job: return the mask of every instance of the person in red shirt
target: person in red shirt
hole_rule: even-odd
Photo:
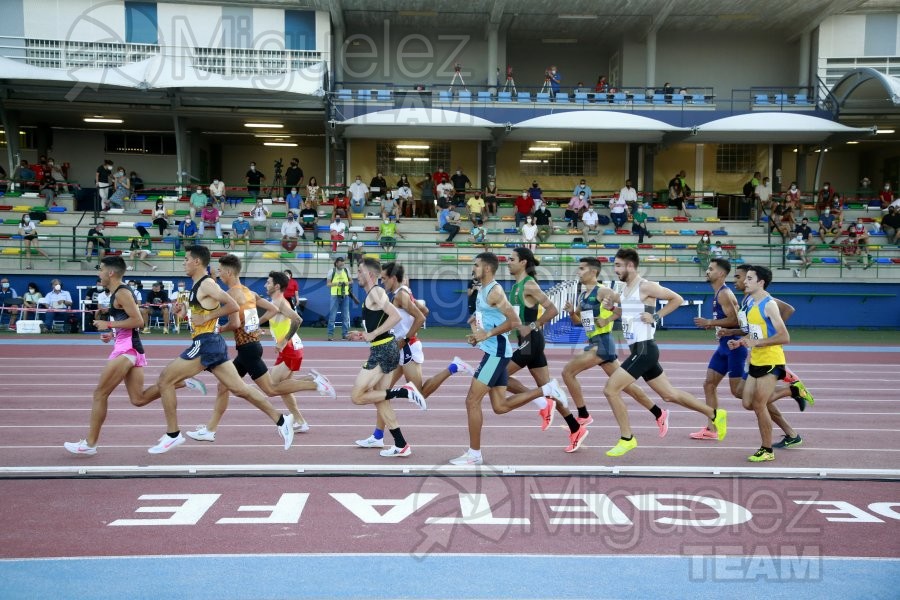
[[[332,218],[332,222],[335,215],[347,220],[348,226],[352,225],[352,221],[350,207],[350,202],[349,197],[345,194],[340,194],[333,199],[333,204],[334,208]]]
[[[534,202],[527,190],[523,190],[521,195],[516,198],[515,203],[516,210],[515,217],[516,228],[520,227],[520,224],[526,220],[527,216],[532,214],[534,207]]]
[[[445,171],[442,166],[439,166],[432,176],[432,179],[435,186],[441,183],[449,182],[450,178],[449,174]]]
[[[293,278],[292,271],[287,269],[283,271],[287,276],[288,280],[288,284],[286,288],[283,292],[283,296],[290,304],[292,308],[296,309],[297,296],[299,292],[299,287],[297,283]]]
[[[883,186],[883,189],[879,193],[879,198],[881,202],[881,206],[882,210],[887,210],[889,206],[893,203],[894,199],[894,194],[891,188],[891,183],[886,181]]]

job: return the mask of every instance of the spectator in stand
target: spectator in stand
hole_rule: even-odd
[[[800,191],[797,185],[797,182],[793,181],[788,189],[785,193],[784,200],[784,205],[792,206],[796,215],[802,216],[804,213],[803,204]]]
[[[47,310],[44,315],[43,320],[43,329],[46,331],[52,331],[52,327],[54,320],[58,318],[68,322],[68,315],[67,311],[71,309],[73,304],[71,296],[69,292],[62,289],[61,282],[59,279],[51,279],[51,291],[42,299],[41,303],[47,305]]]
[[[307,199],[301,212],[300,213],[300,223],[304,232],[301,237],[305,240],[307,239],[306,234],[307,232],[311,232],[315,240],[319,240],[318,229],[318,214],[313,201]]]
[[[51,158],[47,162],[50,177],[54,182],[56,187],[55,191],[58,193],[68,193],[68,186],[66,180],[66,175],[60,165],[56,164],[55,159]],[[135,189],[133,185],[132,183],[132,189]],[[141,185],[143,187],[142,182]]]
[[[808,244],[813,233],[811,228],[809,225],[809,219],[805,217],[801,219],[801,223],[795,226],[794,231],[795,234],[800,234],[803,240]]]
[[[531,186],[528,190],[528,194],[532,199],[534,203],[534,209],[536,210],[539,203],[543,201],[543,192],[536,180],[532,182]]]
[[[351,234],[349,251],[348,252],[348,256],[351,269],[352,269],[355,260],[357,264],[361,264],[365,254],[362,243],[358,239],[357,235],[355,232]]]
[[[0,308],[0,314],[4,311],[9,312],[10,318],[8,328],[10,330],[15,330],[15,325],[17,318],[19,307],[23,302],[14,288],[10,287],[10,282],[5,276],[0,279]]]
[[[355,181],[347,187],[350,197],[351,213],[364,213],[366,203],[366,197],[369,192],[369,188],[363,183],[360,175],[357,175]]]
[[[186,281],[182,280],[173,288],[169,296],[169,300],[173,305],[178,304],[184,304],[190,301],[189,300],[191,287],[186,286]],[[186,316],[182,315],[180,318],[176,312],[174,315],[173,333],[177,333],[180,329],[181,322],[186,321]]]
[[[28,282],[27,290],[23,297],[22,311],[21,320],[32,320],[32,318],[37,318],[37,309],[43,298],[43,296],[37,284],[33,282]]]
[[[884,184],[882,189],[879,193],[879,198],[881,202],[881,209],[884,211],[888,209],[890,205],[894,202],[896,196],[892,189],[891,183],[887,180]]]
[[[248,170],[245,174],[245,180],[247,184],[247,192],[252,197],[257,199],[260,194],[260,189],[261,183],[266,177],[262,172],[258,170],[255,162],[251,162]]]
[[[436,186],[437,196],[437,207],[440,208],[448,207],[452,205],[452,200],[454,193],[454,189],[453,185],[449,180],[441,183]]]
[[[674,87],[672,86],[670,82],[665,82],[663,86],[658,93],[662,93],[666,95],[666,102],[671,103],[671,96],[675,91]]]
[[[135,192],[143,191],[145,186],[142,178],[138,175],[136,171],[131,171],[129,174],[129,179],[131,186],[132,191]]]
[[[425,178],[416,185],[421,190],[422,216],[435,216],[434,210],[437,200],[437,195],[436,184],[430,173],[426,173]]]
[[[834,245],[841,232],[842,226],[842,220],[831,212],[831,208],[825,208],[819,218],[819,228],[818,233],[823,243],[826,243],[825,237],[826,233],[830,233],[832,236],[831,244]]]
[[[439,166],[432,176],[432,179],[436,185],[450,181],[449,173],[445,172],[443,166]]]
[[[197,225],[190,216],[186,216],[178,226],[178,234],[174,244],[176,252],[180,250],[184,241],[186,246],[190,246],[195,243],[199,243],[199,231]]]
[[[718,258],[729,259],[728,251],[724,248],[721,240],[717,240],[714,245],[710,247],[709,253],[710,255],[710,259],[714,259]]]
[[[209,196],[204,193],[201,186],[197,185],[194,190],[189,199],[189,204],[190,216],[196,220],[198,214],[204,209],[210,200]]]
[[[690,216],[686,208],[686,193],[682,186],[681,179],[676,175],[669,183],[668,194],[669,202],[669,206],[675,208],[679,216],[689,218]]]
[[[388,252],[393,250],[396,245],[396,238],[399,237],[405,239],[403,235],[399,233],[396,222],[392,222],[388,217],[384,216],[382,221],[379,225],[378,240],[382,248]]]
[[[583,192],[579,191],[577,195],[572,197],[567,205],[567,209],[563,215],[568,223],[569,228],[576,229],[582,214],[587,210],[588,204],[586,196]]]
[[[286,251],[291,252],[296,248],[299,239],[302,235],[303,231],[300,225],[296,220],[293,212],[288,212],[287,217],[281,227],[281,245]]]
[[[468,176],[463,172],[461,167],[457,167],[456,171],[450,178],[453,187],[454,199],[454,203],[456,207],[461,207],[465,205],[465,198],[466,190],[471,186],[471,182]]]
[[[459,215],[453,211],[448,207],[441,208],[438,214],[438,225],[439,231],[445,232],[449,234],[446,242],[453,242],[453,240],[460,230],[459,221]]]
[[[820,217],[826,208],[834,211],[835,208],[840,208],[834,203],[839,202],[839,196],[836,191],[827,180],[823,184],[817,195],[816,206],[817,213]]]
[[[298,191],[298,187],[292,187],[285,197],[285,201],[289,212],[293,212],[295,215],[299,213],[303,200]]]
[[[485,205],[484,199],[482,198],[480,190],[476,190],[473,196],[467,200],[466,205],[469,220],[475,225],[479,221],[483,221]]]
[[[528,193],[528,190],[523,190],[520,196],[515,199],[515,225],[518,229],[525,220],[527,216],[531,215],[534,209],[534,202]]]
[[[812,263],[807,254],[807,245],[803,238],[803,234],[798,232],[788,243],[786,249],[786,256],[787,260],[796,261],[801,261],[804,270],[808,269]],[[800,268],[794,268],[793,273],[795,277],[800,277]]]
[[[45,198],[44,208],[48,208],[52,206],[56,206],[55,198],[56,196],[56,186],[55,182],[50,174],[48,169],[46,173],[41,176],[39,184],[39,195]]]
[[[352,227],[352,222],[349,196],[345,193],[340,193],[334,197],[333,202],[332,221],[334,220],[335,216],[340,217],[348,222]]]
[[[603,94],[607,93],[608,89],[608,83],[607,78],[604,74],[598,77],[598,80],[594,88],[594,92]]]
[[[341,219],[339,215],[334,215],[332,223],[330,225],[330,230],[331,248],[333,253],[337,251],[338,245],[340,242],[344,241],[347,229],[347,225]]]
[[[871,265],[871,258],[866,251],[864,246],[860,245],[855,229],[850,227],[847,233],[847,237],[842,240],[840,244],[840,252],[843,258],[843,263],[849,271],[855,263],[857,265],[863,264],[866,271]]]
[[[110,182],[110,175],[113,168],[113,162],[106,158],[101,165],[97,168],[95,176],[95,186],[97,189],[102,210],[109,210],[109,205],[108,201]],[[14,173],[13,179],[17,179]]]
[[[654,237],[650,233],[647,227],[647,219],[648,217],[642,205],[638,204],[633,214],[632,233],[639,236],[638,243],[641,244],[645,235],[649,238]]]
[[[322,191],[315,176],[311,176],[308,180],[306,188],[307,194],[306,199],[312,202],[314,208],[318,208],[319,203],[324,199],[321,197]]]
[[[412,186],[408,179],[408,176],[405,174],[401,174],[401,175],[396,184],[395,187],[399,188],[404,186],[404,185],[411,188]]]
[[[18,231],[22,237],[24,242],[24,250],[26,257],[26,269],[32,269],[33,265],[31,257],[33,248],[42,256],[50,260],[49,255],[39,247],[38,232],[36,222],[32,220],[28,214],[23,214],[19,224]]]
[[[288,277],[288,283],[286,287],[282,292],[283,297],[288,301],[292,309],[296,311],[298,302],[299,286],[293,276],[292,270],[286,269],[282,272]]]
[[[480,278],[476,278],[474,270],[467,286],[468,306],[468,314],[473,316],[476,310],[478,293],[481,291],[482,284]]]
[[[627,221],[628,219],[628,207],[627,202],[620,193],[618,196],[610,200],[609,206],[610,210],[610,216],[616,230],[622,229]]]
[[[782,236],[782,242],[786,243],[790,237],[795,224],[793,218],[791,210],[779,204],[775,206],[769,220],[769,228],[770,232],[775,232]]]
[[[17,182],[32,182],[37,180],[37,175],[35,171],[28,163],[28,161],[23,159],[15,169],[13,173],[12,179]]]
[[[130,195],[130,181],[126,174],[124,167],[120,167],[115,171],[111,185],[113,193],[109,198],[109,206],[115,208],[124,208],[124,202],[127,201]]]
[[[201,213],[201,218],[199,226],[199,236],[203,237],[206,227],[210,227],[214,228],[217,239],[222,239],[222,233],[220,221],[220,211],[214,205],[212,200],[210,198]]]
[[[412,190],[404,175],[400,182],[395,194],[395,197],[398,203],[401,214],[405,217],[415,217],[417,212]]]
[[[227,201],[231,207],[234,207],[240,199],[236,197],[229,199],[226,192],[224,181],[218,178],[214,178],[208,188],[209,196],[213,201],[218,209],[223,212]]]
[[[388,189],[386,180],[381,172],[371,179],[369,186],[369,199],[374,200],[385,196]]]
[[[548,207],[542,203],[534,213],[534,223],[537,227],[537,235],[539,242],[543,243],[547,241],[552,233],[552,214]]]
[[[759,200],[760,204],[765,211],[769,211],[771,205],[772,195],[772,191],[770,185],[770,181],[768,177],[764,177],[759,185],[755,186],[754,193],[755,198]]]
[[[858,239],[860,244],[867,244],[869,237],[869,233],[865,226],[865,224],[862,217],[858,217],[856,222],[850,226],[856,230]]]
[[[584,192],[585,197],[586,201],[590,201],[592,197],[592,190],[590,186],[586,184],[586,179],[581,179],[578,185],[575,186],[572,193],[572,197],[577,197],[580,193]]]
[[[498,207],[497,194],[497,187],[496,182],[493,177],[490,177],[484,191],[485,203],[489,215],[496,215]]]
[[[103,259],[110,250],[110,238],[104,235],[105,231],[105,226],[101,221],[88,230],[85,256],[90,258],[93,254],[93,251],[96,249],[98,256],[98,263],[96,267],[98,270],[100,267],[99,261]]]
[[[268,236],[269,230],[269,225],[268,218],[270,215],[270,210],[266,207],[262,198],[256,198],[256,204],[252,210],[251,213],[253,219],[254,233],[256,226],[262,226],[264,229],[263,236],[264,240]]]
[[[533,217],[530,215],[526,217],[525,223],[521,228],[523,245],[534,253],[537,247],[537,239],[538,227],[533,222]]]
[[[561,83],[562,77],[556,66],[552,65],[547,73],[547,80],[550,86],[550,91],[551,99],[555,99],[561,88]]]
[[[696,245],[696,252],[701,268],[709,263],[710,257],[710,251],[711,247],[709,233],[703,233]]]
[[[164,204],[164,201],[160,199],[156,201],[154,210],[153,211],[153,218],[154,216],[153,224],[157,226],[159,231],[160,236],[164,235],[169,226],[169,222],[167,216],[167,211]]]
[[[242,213],[239,213],[235,220],[232,223],[232,227],[228,243],[229,249],[233,249],[237,243],[241,243],[248,246],[251,238],[251,229],[250,224]]]
[[[470,231],[470,241],[483,247],[484,251],[488,251],[487,240],[486,241],[487,234],[487,230],[482,220],[479,217]]]
[[[625,181],[625,186],[619,190],[619,198],[623,199],[633,214],[638,203],[638,197],[636,189],[632,185],[632,181],[629,179]]]
[[[599,228],[599,216],[596,212],[592,203],[586,212],[582,215],[582,233],[583,239],[586,243],[589,236],[594,238],[594,241],[600,235],[601,231]]]
[[[169,333],[170,309],[169,295],[164,290],[161,281],[153,282],[150,290],[147,295],[146,302],[140,309],[145,325],[144,330],[141,332],[148,335],[151,331],[151,318],[156,317],[160,319],[164,335]]]
[[[381,219],[390,219],[392,216],[398,224],[400,221],[400,207],[398,202],[394,198],[392,193],[389,190],[383,200],[381,200]]]
[[[282,194],[286,196],[291,188],[295,188],[299,189],[302,185],[304,176],[303,170],[299,165],[299,159],[295,157],[291,159],[289,167],[285,171],[284,178],[285,187]]]
[[[586,87],[583,81],[578,81],[576,85],[573,89],[573,94],[584,93],[588,92],[591,90],[590,89]]]
[[[900,243],[900,209],[892,205],[888,207],[888,213],[882,217],[880,224],[882,230],[885,234],[887,244],[896,244]]]

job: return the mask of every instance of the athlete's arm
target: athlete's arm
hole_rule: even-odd
[[[527,300],[530,297],[535,303],[543,307],[544,311],[535,323],[538,329],[556,317],[559,313],[557,308],[550,300],[535,281],[531,280],[526,283],[524,296]]]
[[[425,316],[406,290],[401,290],[395,297],[395,302],[399,302],[399,307],[407,311],[413,318],[413,322],[407,334],[407,339],[415,337],[418,331],[425,322]]]
[[[224,333],[230,331],[235,331],[241,328],[241,323],[239,311],[234,313],[229,314],[227,323],[223,326],[220,327],[219,332]],[[235,289],[230,289],[225,293],[230,297],[234,299],[238,304],[245,298],[241,297],[235,297],[239,290]],[[200,324],[195,321],[195,323]]]
[[[582,299],[583,294],[578,294],[576,298],[576,305],[574,305],[570,302],[566,302],[564,309],[568,314],[571,322],[576,325],[580,325],[580,307]]]
[[[602,318],[598,315],[595,321],[596,326],[600,328],[604,327],[611,322],[613,322],[621,317],[621,307],[617,306],[610,311],[613,313],[609,318],[605,319]],[[598,292],[598,298],[603,304],[604,300],[608,299],[607,303],[611,303],[613,296],[617,296],[613,290],[609,288],[603,287]]]
[[[660,320],[669,314],[681,307],[684,301],[682,297],[671,289],[664,287],[657,283],[645,280],[639,284],[643,287],[640,292],[641,297],[644,298],[667,301],[666,305],[654,314],[644,312],[641,315],[642,322],[649,324]]]
[[[774,301],[777,305],[781,319],[786,322],[795,312],[795,308],[791,305],[778,299],[773,297]]]
[[[485,335],[483,339],[488,337],[501,335],[510,331],[520,326],[521,322],[519,317],[512,305],[509,302],[501,287],[498,285],[493,287],[488,296],[488,304],[500,310],[506,318],[505,321],[487,332],[483,332]]]
[[[262,324],[267,322],[276,315],[281,312],[277,306],[253,292],[257,307],[263,308],[266,312],[259,317],[259,323]],[[289,316],[286,313],[285,316]]]
[[[738,313],[738,305],[737,300],[734,294],[731,290],[726,288],[719,293],[719,301],[726,316],[721,319],[709,319],[695,318],[694,322],[697,327],[707,329],[711,329],[715,327],[726,328],[735,328],[738,324],[737,311]]]

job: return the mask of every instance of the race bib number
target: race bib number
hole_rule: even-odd
[[[254,332],[258,330],[260,326],[258,311],[254,308],[249,308],[244,310],[244,331],[248,333]]]
[[[746,334],[749,330],[749,325],[747,317],[747,314],[745,310],[739,310],[738,315],[738,320],[740,329]]]
[[[581,319],[582,326],[589,337],[593,332],[595,328],[595,322],[593,316],[582,316]]]
[[[297,334],[294,334],[291,339],[290,343],[292,347],[295,351],[299,351],[304,347],[301,340]]]
[[[484,328],[483,313],[480,311],[475,311],[474,315],[475,317],[475,323],[477,328],[483,330]]]
[[[763,334],[761,325],[750,324],[749,327],[749,334],[750,338],[755,340],[759,340],[763,339]]]
[[[634,318],[628,318],[626,319],[622,319],[621,323],[622,327],[622,332],[626,342],[630,342],[634,340],[635,336],[634,327]]]
[[[516,315],[521,317],[521,311],[520,313],[521,307],[518,305],[513,304],[512,307]]]

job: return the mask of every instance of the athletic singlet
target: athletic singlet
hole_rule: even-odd
[[[364,328],[366,332],[371,332],[376,330],[386,319],[386,314],[384,310],[375,310],[368,308],[364,300],[362,310],[362,319]],[[370,345],[378,345],[394,338],[390,332],[386,332],[378,336],[370,342]]]
[[[279,313],[270,319],[269,324],[269,328],[276,344],[284,340],[291,328],[291,320]],[[295,333],[290,340],[291,345],[297,350],[303,349],[302,339]]]
[[[123,338],[130,338],[131,347],[140,354],[145,354],[140,337],[138,328],[126,329],[116,328],[115,335],[117,341]],[[115,307],[115,300],[116,295],[120,290],[125,289],[131,295],[132,291],[128,286],[120,284],[112,293],[109,309],[109,321],[123,321],[128,319],[128,314],[124,309]]]
[[[596,318],[609,319],[613,314],[613,312],[603,307],[601,302],[598,298],[598,290],[604,286],[598,282],[589,292],[583,293],[578,305],[580,313],[581,324],[589,339],[597,335],[608,333],[612,330],[613,324],[613,320],[603,327],[596,326]]]
[[[475,315],[476,325],[484,331],[489,331],[506,321],[506,316],[497,308],[490,305],[487,299],[489,294],[494,287],[499,285],[496,280],[481,288],[477,294]],[[512,354],[507,332],[502,334],[490,337],[479,343],[478,347],[488,355],[509,358]]]
[[[239,301],[239,315],[240,327],[234,331],[235,345],[240,346],[251,343],[259,342],[259,318],[255,298],[253,292],[243,285],[238,285],[233,288],[240,291],[244,299],[243,301]]]
[[[628,345],[654,339],[656,324],[648,324],[641,321],[641,315],[646,312],[653,313],[654,307],[646,307],[641,300],[640,285],[644,280],[639,277],[632,285],[630,289],[626,288],[621,297],[622,314],[621,318],[623,335]]]
[[[406,338],[408,333],[412,326],[414,319],[410,313],[401,307],[394,304],[401,318],[399,323],[390,331],[397,338]],[[411,302],[416,302],[410,289],[406,286],[400,286],[396,291],[387,293],[392,304],[397,294],[402,290],[408,293]]]
[[[756,303],[751,296],[747,302],[746,319],[750,338],[759,340],[766,339],[773,336],[777,333],[769,317],[765,315],[766,306],[773,298],[768,294],[761,302]],[[785,365],[786,361],[782,344],[773,346],[757,347],[751,348],[750,355],[750,364],[755,366],[774,365]]]
[[[724,289],[728,289],[727,284],[723,284],[716,292],[712,301],[712,320],[718,320],[725,319],[727,315],[718,300],[719,293]],[[719,345],[726,345],[729,340],[739,339],[739,336],[724,336],[719,339]]]
[[[214,333],[218,331],[218,319],[212,319],[201,325],[194,326],[191,318],[193,314],[203,315],[207,315],[213,312],[219,307],[218,302],[215,308],[209,309],[203,307],[197,299],[197,293],[203,281],[211,277],[204,275],[201,279],[196,282],[192,287],[189,295],[187,319],[191,332],[191,337],[194,338],[202,334],[210,333]]]
[[[524,294],[526,285],[530,281],[536,281],[530,276],[526,276],[522,281],[515,283],[510,291],[509,298],[520,319],[523,324],[527,324],[537,321],[538,317],[538,304],[532,307],[526,306]]]

